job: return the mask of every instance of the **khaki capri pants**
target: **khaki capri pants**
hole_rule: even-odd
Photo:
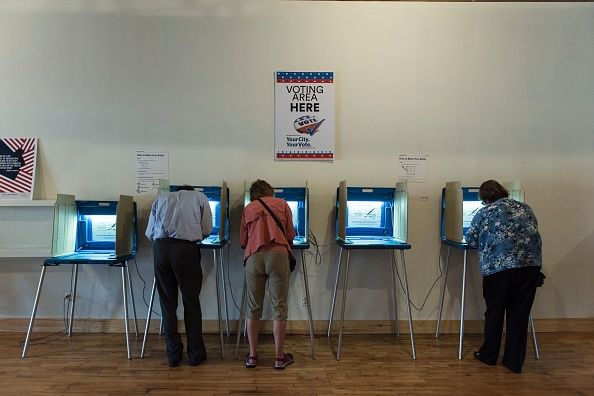
[[[248,304],[247,319],[261,320],[266,281],[268,280],[269,284],[269,293],[271,298],[272,314],[272,320],[287,320],[288,306],[289,274],[288,252],[272,252],[261,251],[251,254],[246,261],[245,274],[246,272],[247,306]]]

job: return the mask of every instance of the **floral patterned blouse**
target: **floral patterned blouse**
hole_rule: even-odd
[[[537,221],[532,209],[526,204],[509,198],[502,198],[491,204],[486,205],[477,212],[466,235],[466,241],[469,245],[478,249],[480,264],[480,271],[482,276],[490,275],[504,270],[528,266],[541,266],[542,260],[542,244]]]

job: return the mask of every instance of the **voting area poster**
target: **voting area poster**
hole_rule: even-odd
[[[334,72],[285,72],[277,71],[275,75],[275,160],[313,160],[332,161],[335,155],[334,138],[335,123],[334,119],[335,107]]]
[[[32,199],[35,175],[37,150],[37,138],[0,138],[0,199]]]

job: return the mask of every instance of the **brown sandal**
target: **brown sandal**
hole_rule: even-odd
[[[245,367],[248,368],[255,368],[257,364],[257,357],[255,356],[250,356],[248,352],[245,357]]]
[[[289,365],[293,363],[294,363],[294,358],[292,354],[288,353],[287,353],[281,358],[276,357],[275,361],[274,368],[279,370],[283,370]]]

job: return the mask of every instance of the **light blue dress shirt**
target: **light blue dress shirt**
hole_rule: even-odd
[[[540,267],[542,262],[542,246],[541,237],[539,233],[537,220],[532,210],[527,204],[508,198],[502,198],[493,203],[487,205],[480,209],[473,219],[466,235],[466,241],[469,245],[478,249],[481,276],[485,276],[509,269],[530,266]]]
[[[162,238],[172,238],[190,241],[200,241],[211,233],[212,229],[212,216],[207,196],[201,192],[193,190],[182,190],[174,192],[166,192],[159,194],[152,206],[147,228],[145,235],[152,241]]]

